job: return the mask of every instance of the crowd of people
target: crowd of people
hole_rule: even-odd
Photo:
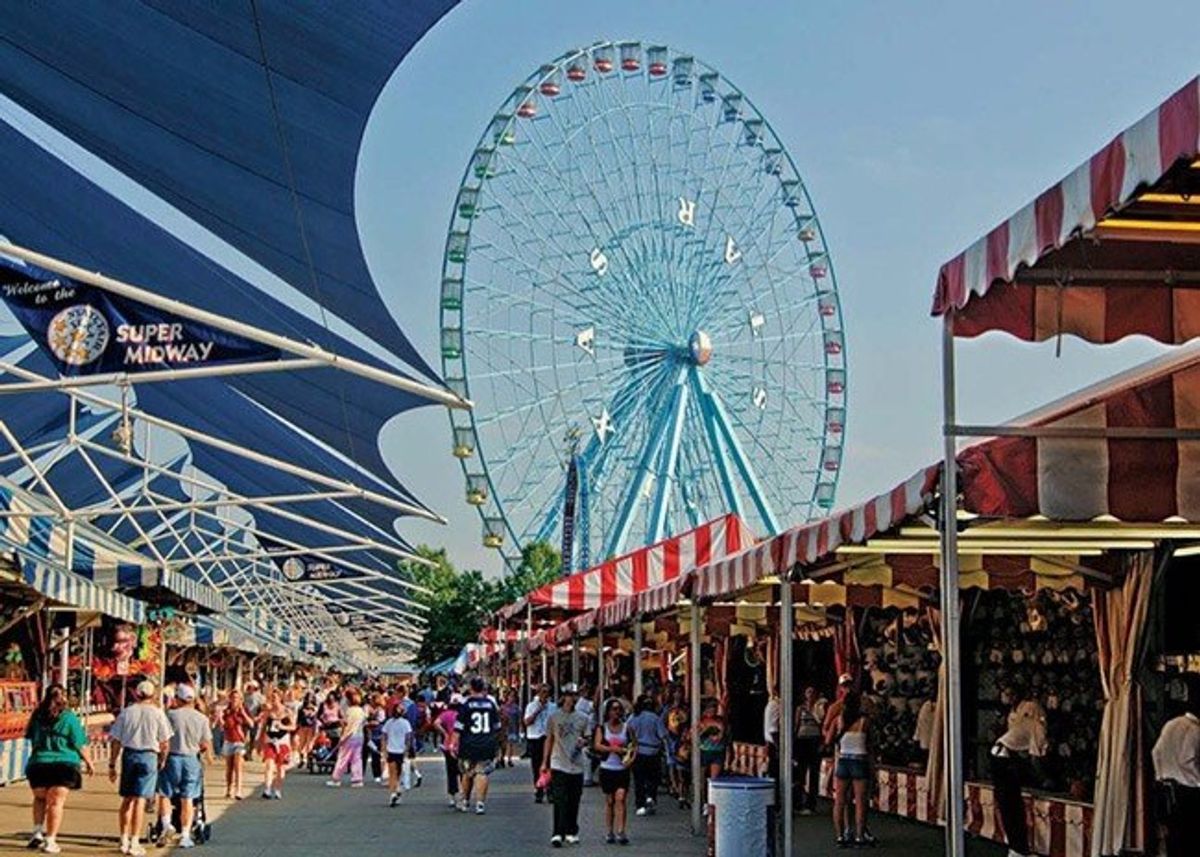
[[[252,679],[239,688],[214,693],[183,682],[161,689],[148,680],[132,687],[132,699],[109,729],[108,776],[118,787],[120,852],[137,857],[146,853],[145,841],[193,848],[203,799],[204,766],[223,761],[225,798],[237,801],[248,796],[246,761],[257,755],[263,763],[261,798],[282,801],[288,772],[297,768],[328,774],[325,786],[362,788],[369,777],[387,788],[389,807],[399,806],[406,792],[423,784],[418,758],[424,751],[440,753],[446,768],[446,805],[461,813],[486,814],[489,780],[496,771],[529,759],[532,800],[552,803],[550,845],[557,848],[579,843],[579,813],[585,786],[599,785],[606,843],[629,844],[628,814],[655,815],[663,787],[684,809],[690,805],[690,752],[698,741],[706,779],[722,772],[728,733],[714,701],[705,703],[701,719],[693,728],[681,688],[673,686],[631,700],[617,687],[603,693],[568,683],[555,692],[548,684],[534,687],[524,708],[514,687],[491,685],[480,677],[459,681],[442,675],[419,687],[373,679],[351,684],[332,674],[309,685],[305,680],[263,687]],[[33,792],[34,831],[29,847],[59,854],[58,836],[68,793],[93,773],[85,731],[60,685],[50,685],[30,722],[27,735],[33,748],[26,775]]]

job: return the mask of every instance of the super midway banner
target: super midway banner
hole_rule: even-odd
[[[139,372],[280,359],[277,349],[189,320],[14,259],[0,256],[0,298],[64,376]]]

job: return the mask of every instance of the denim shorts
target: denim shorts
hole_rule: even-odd
[[[870,772],[870,766],[868,758],[864,756],[840,756],[837,761],[835,774],[838,779],[849,780],[868,780]]]
[[[124,750],[122,754],[122,763],[119,784],[119,796],[124,797],[150,798],[154,796],[158,774],[158,752],[153,750]]]
[[[203,774],[200,762],[196,756],[177,754],[172,754],[167,757],[166,763],[158,778],[158,793],[170,798],[195,799],[200,797]]]

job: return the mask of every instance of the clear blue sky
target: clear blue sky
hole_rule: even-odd
[[[365,142],[358,181],[360,228],[375,277],[402,326],[436,365],[438,287],[445,230],[463,168],[486,122],[515,84],[564,50],[603,38],[662,41],[689,51],[719,68],[753,100],[788,146],[814,197],[837,270],[848,337],[851,395],[847,450],[838,506],[853,504],[896,483],[938,456],[940,418],[939,327],[927,315],[938,266],[1069,171],[1199,71],[1195,2],[832,2],[705,0],[610,0],[570,3],[559,0],[467,0],[430,32],[401,66],[375,109]],[[1099,350],[1070,340],[1057,360],[1052,346],[1032,347],[993,335],[962,349],[961,387],[964,418],[1004,420],[1153,354],[1145,341]],[[500,560],[480,546],[479,517],[464,503],[461,473],[449,450],[447,417],[439,408],[399,416],[384,440],[385,452],[404,482],[451,519],[448,527],[408,523],[402,529],[411,540],[447,546],[456,562],[497,572]]]

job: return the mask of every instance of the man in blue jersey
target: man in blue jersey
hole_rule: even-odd
[[[460,706],[455,729],[458,741],[459,770],[461,778],[460,797],[458,807],[460,812],[467,812],[470,799],[474,796],[476,815],[485,814],[485,804],[488,787],[488,778],[493,771],[499,744],[499,733],[502,728],[500,712],[496,703],[487,694],[486,684],[482,678],[476,677],[470,681],[470,694]]]

